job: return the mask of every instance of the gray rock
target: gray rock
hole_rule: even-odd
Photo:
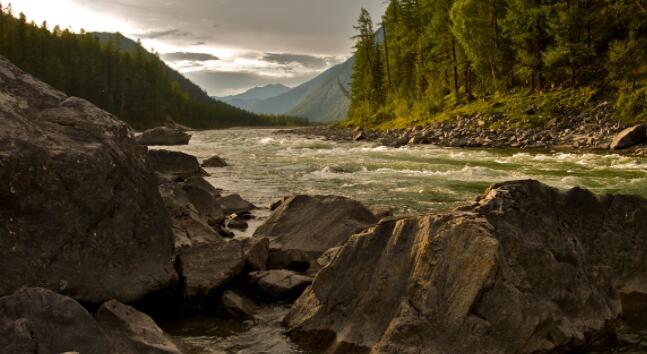
[[[267,266],[269,250],[270,243],[268,238],[251,238],[244,241],[244,254],[246,265],[246,269],[251,271],[266,270]]]
[[[233,318],[238,318],[249,319],[253,318],[258,311],[258,306],[253,301],[246,297],[232,291],[226,291],[222,296],[218,311],[220,315]]]
[[[115,300],[111,300],[103,304],[99,309],[95,315],[95,319],[107,335],[112,348],[112,353],[127,354],[138,354],[142,353],[153,354],[180,354],[181,352],[169,338],[148,315],[144,314],[129,306],[123,304]]]
[[[224,167],[228,166],[228,165],[225,160],[218,156],[215,155],[203,161],[202,166],[208,168],[217,168]]]
[[[0,57],[0,101],[0,184],[0,296],[10,294],[24,286],[37,286],[51,289],[79,300],[97,304],[115,298],[125,302],[137,301],[149,293],[166,287],[177,277],[172,262],[172,238],[171,225],[157,190],[157,181],[145,164],[146,149],[134,142],[132,131],[114,116],[79,98],[70,98],[28,75]]]
[[[325,251],[342,243],[354,233],[359,231],[376,222],[376,218],[371,211],[358,202],[347,198],[335,196],[317,196],[299,195],[288,199],[277,208],[268,220],[255,231],[254,237],[266,237],[270,239],[271,244],[270,248],[274,251],[282,251],[295,250],[304,254],[313,262]]]
[[[229,216],[228,216],[226,220],[226,226],[231,229],[245,230],[249,227],[246,221],[247,219],[246,217],[238,214],[233,214]]]
[[[67,352],[102,354],[113,354],[108,338],[90,314],[77,302],[71,298],[57,294],[49,290],[38,288],[25,288],[11,295],[0,298],[0,352],[10,354],[50,353],[55,354]]]
[[[307,276],[301,275],[289,270],[269,270],[250,273],[251,283],[263,297],[263,299],[270,302],[275,301],[291,301],[297,298],[312,282],[312,278]]]
[[[164,127],[159,127],[144,131],[142,134],[137,137],[137,143],[144,145],[155,146],[187,145],[191,139],[191,135],[180,129],[176,129]]]
[[[612,142],[610,146],[613,150],[625,149],[642,143],[647,141],[647,125],[643,124],[639,124],[632,127],[626,129],[619,133],[614,137]]]
[[[608,266],[616,261],[593,256],[590,240],[598,240],[608,246],[613,242],[642,235],[642,243],[647,242],[646,228],[636,215],[635,220],[642,229],[638,234],[631,223],[612,216],[624,214],[638,203],[617,200],[620,204],[608,204],[581,190],[559,191],[532,181],[524,181],[494,185],[477,204],[450,212],[386,221],[348,240],[330,264],[319,272],[314,282],[297,301],[285,320],[291,338],[333,352],[416,353],[425,352],[450,353],[529,353],[574,350],[608,330],[607,325],[616,320],[621,311],[620,300],[611,279],[620,270]],[[646,268],[641,261],[632,268],[643,276]],[[640,243],[634,247],[645,249]]]
[[[150,169],[169,178],[174,180],[183,178],[187,178],[195,176],[204,176],[209,175],[200,166],[196,157],[185,153],[165,150],[149,150],[147,159]]]
[[[192,307],[199,309],[208,305],[216,294],[224,290],[225,286],[240,274],[244,270],[245,260],[241,242],[234,240],[229,241],[217,241],[197,244],[180,249],[179,262],[184,288],[184,300]]]
[[[219,198],[217,202],[226,215],[237,213],[248,212],[257,208],[253,204],[249,202],[244,200],[239,194],[234,194]]]

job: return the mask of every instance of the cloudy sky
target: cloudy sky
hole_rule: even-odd
[[[294,86],[315,76],[322,71],[346,59],[352,50],[353,27],[361,7],[366,7],[377,19],[384,10],[384,0],[134,0],[10,0],[15,13],[24,12],[28,18],[39,23],[45,20],[52,26],[56,24],[76,30],[119,32],[133,39],[139,38],[147,49],[155,49],[169,65],[179,70],[213,95],[218,96],[237,93],[254,86],[276,83]]]

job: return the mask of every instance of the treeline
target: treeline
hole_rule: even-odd
[[[207,100],[194,97],[182,90],[178,82],[169,78],[168,69],[159,57],[146,51],[140,44],[132,51],[120,51],[120,43],[109,41],[103,44],[94,35],[83,32],[77,34],[57,26],[50,30],[46,22],[40,25],[28,21],[24,13],[14,17],[10,6],[4,8],[0,3],[0,53],[25,71],[70,95],[84,98],[119,117],[137,129],[142,129],[162,125],[171,119],[178,123],[199,129],[203,129],[236,126],[285,125],[304,124],[308,122],[285,116],[260,116],[214,100]]]
[[[630,113],[646,115],[647,105],[647,1],[643,0],[391,0],[388,9],[379,24],[374,24],[367,10],[362,10],[356,29],[356,61],[352,89],[352,102],[348,118],[357,121],[392,119],[397,114],[428,115],[472,100],[523,89],[535,93],[574,87],[592,86],[614,94],[625,105],[632,105]]]

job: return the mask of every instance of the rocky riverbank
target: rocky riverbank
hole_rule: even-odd
[[[439,122],[423,126],[416,126],[406,129],[395,129],[386,131],[368,130],[334,127],[310,127],[290,130],[286,132],[341,141],[353,141],[363,140],[375,142],[386,146],[397,147],[408,145],[427,144],[443,147],[504,148],[537,149],[584,150],[606,151],[615,148],[614,139],[626,129],[632,127],[611,118],[612,109],[608,103],[602,103],[592,112],[569,116],[564,115],[533,127],[513,128],[499,115],[490,115],[458,116],[455,120]],[[647,135],[644,131],[646,125],[638,125],[643,133],[640,137],[616,150],[626,154],[647,156]]]
[[[137,143],[131,129],[117,118],[80,99],[69,97],[36,80],[0,57],[0,278],[0,353],[182,353],[183,343],[172,339],[154,322],[197,315],[244,320],[255,319],[263,308],[292,306],[284,322],[291,338],[316,352],[373,353],[484,351],[519,353],[577,350],[595,345],[613,346],[622,318],[621,294],[647,294],[647,199],[630,196],[598,196],[581,189],[561,191],[534,181],[505,182],[491,187],[476,204],[450,211],[397,218],[344,197],[303,195],[285,197],[268,207],[273,214],[248,238],[236,237],[260,208],[235,194],[226,195],[203,179],[221,164],[216,158],[202,161],[188,154],[145,147]]]

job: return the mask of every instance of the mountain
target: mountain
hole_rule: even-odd
[[[177,82],[181,90],[188,93],[190,97],[196,100],[204,102],[209,102],[213,100],[203,89],[172,68],[165,64],[165,70],[171,80]],[[103,45],[111,43],[123,52],[135,52],[140,45],[140,44],[129,38],[119,33],[99,32],[92,32],[91,35],[95,36]]]
[[[280,95],[266,99],[258,101],[248,108],[251,112],[266,114],[291,114],[301,117],[306,118],[312,122],[327,122],[338,121],[345,118],[349,104],[349,100],[340,85],[346,88],[350,87],[351,77],[355,58],[350,59],[329,69],[316,77]]]
[[[290,90],[290,87],[280,84],[271,84],[261,87],[255,87],[241,94],[221,97],[213,97],[216,99],[226,103],[230,104],[239,108],[248,110],[259,101],[274,97],[284,93]]]

